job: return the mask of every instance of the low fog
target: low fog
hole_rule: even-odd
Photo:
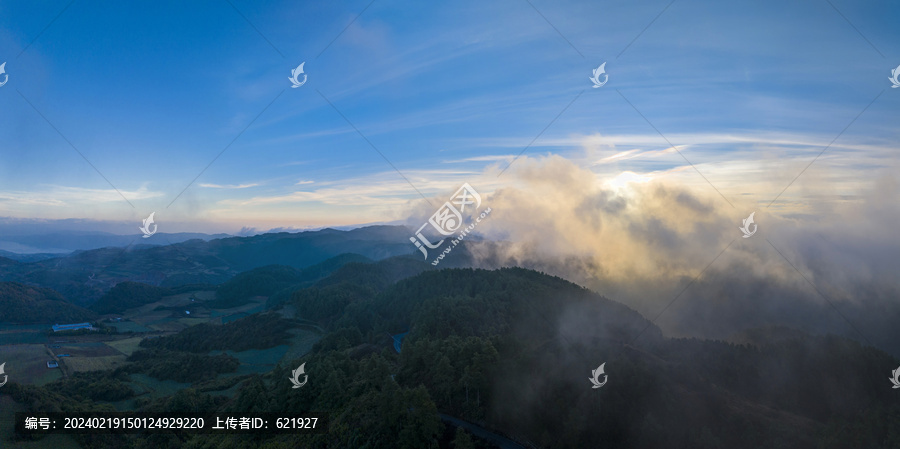
[[[679,180],[697,172],[683,170],[678,181],[671,176],[631,176],[632,182],[622,182],[596,173],[555,154],[547,157],[523,157],[516,161],[493,192],[482,194],[484,207],[492,207],[492,214],[475,229],[485,240],[468,242],[475,267],[521,266],[560,276],[629,306],[657,324],[666,336],[726,339],[754,326],[785,325],[815,334],[833,333],[846,336],[900,355],[899,332],[892,327],[899,315],[898,294],[900,240],[895,237],[900,211],[898,178],[888,171],[872,172],[859,192],[836,193],[811,169],[769,207],[773,197],[754,197],[754,202],[736,195],[724,198],[708,184],[688,184]],[[433,211],[428,204],[417,204],[409,222],[417,228]],[[747,239],[738,228],[752,211],[759,230]],[[780,191],[793,176],[776,179],[760,191]],[[494,184],[497,171],[488,171],[482,184]]]

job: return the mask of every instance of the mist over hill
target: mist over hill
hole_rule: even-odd
[[[900,449],[900,125],[900,1],[725,2],[544,0],[508,2],[100,1],[3,1],[0,31],[0,449]],[[64,413],[46,427],[45,412]]]
[[[657,324],[669,334],[675,336],[724,339],[743,330],[763,326],[782,325],[821,335],[832,333],[873,345],[900,356],[900,329],[893,325],[900,313],[896,289],[881,283],[859,285],[854,296],[843,295],[825,298],[807,285],[780,279],[746,275],[750,270],[738,263],[712,266],[701,280],[685,275],[668,280],[648,279],[636,284],[597,274],[593,256],[562,258],[550,255],[522,254],[511,260],[510,254],[516,247],[513,243],[473,238],[459,245],[441,261],[441,268],[474,267],[489,269],[519,266],[547,272],[612,296],[648,316],[654,316],[684,288],[675,305],[660,315]],[[0,258],[0,279],[50,287],[74,304],[87,307],[118,283],[127,281],[165,287],[187,284],[224,284],[219,295],[228,296],[229,285],[239,283],[238,275],[270,265],[281,265],[287,270],[309,270],[301,276],[298,271],[284,279],[278,288],[266,274],[256,283],[265,285],[258,294],[268,296],[287,287],[300,287],[330,272],[334,267],[312,267],[343,253],[350,259],[332,261],[339,266],[348,261],[378,260],[399,255],[408,255],[415,260],[419,254],[408,241],[411,231],[405,226],[373,226],[344,231],[330,229],[292,233],[259,234],[249,237],[232,237],[208,241],[196,240],[158,247],[109,248],[77,252],[69,256],[26,262]],[[283,294],[273,301],[284,302]]]
[[[449,446],[454,437],[443,432],[450,416],[491,435],[505,435],[524,445],[553,448],[596,447],[689,447],[702,449],[776,447],[838,449],[861,439],[871,442],[867,447],[888,448],[899,442],[888,424],[900,411],[885,391],[883,368],[900,362],[896,357],[838,336],[816,336],[788,328],[757,328],[744,331],[735,342],[670,338],[645,317],[625,305],[560,278],[525,269],[437,269],[415,257],[401,256],[365,263],[341,255],[328,275],[293,292],[288,302],[227,324],[200,323],[164,337],[143,340],[120,368],[74,377],[42,386],[12,383],[1,392],[19,403],[39,404],[50,400],[62,411],[100,410],[112,401],[129,400],[139,412],[207,411],[305,413],[327,411],[331,417],[330,431],[322,435],[266,435],[254,443],[254,447],[420,447],[435,439]],[[321,337],[309,350],[255,375],[239,375],[245,351],[270,351],[288,344],[300,329],[320,329]],[[267,266],[234,278],[231,290],[254,296],[261,279],[274,274],[275,284],[298,279],[290,267]],[[186,383],[192,386],[158,399],[134,399],[135,375]],[[239,447],[243,437],[232,435],[204,436],[188,434],[165,439],[170,448]],[[85,435],[76,438],[86,447],[142,447],[160,436]],[[306,366],[309,384],[295,391],[286,380],[299,364]],[[601,363],[606,368],[603,388],[593,389],[588,377]],[[237,386],[231,395],[211,394]],[[403,333],[399,354],[394,336]],[[485,439],[474,438],[481,447],[490,447]],[[401,436],[386,440],[382,432]]]

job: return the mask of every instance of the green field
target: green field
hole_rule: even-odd
[[[225,309],[212,309],[210,316],[213,317],[225,317],[238,314],[247,314],[247,315],[258,312],[263,310],[268,299],[269,298],[260,296],[252,298],[247,304],[236,307]]]
[[[238,352],[229,350],[223,351],[211,351],[208,355],[215,355],[225,353],[238,359],[241,364],[237,372],[226,375],[232,376],[256,373],[264,373],[270,371],[281,361],[291,361],[301,357],[309,352],[314,344],[320,339],[320,335],[316,332],[309,330],[292,330],[296,335],[285,344],[262,350],[250,350]]]
[[[183,330],[189,326],[179,322],[177,318],[171,316],[167,316],[166,318],[155,320],[151,322],[146,323],[146,325],[156,331],[169,332],[177,332]]]
[[[131,374],[129,383],[138,395],[146,394],[151,398],[157,398],[171,395],[180,390],[191,387],[189,383],[182,383],[169,380],[161,381],[144,374]]]
[[[63,358],[64,362],[67,368],[75,372],[82,372],[104,370],[111,370],[123,366],[126,362],[126,356],[122,355],[113,355],[114,356],[79,357]]]
[[[132,337],[134,338],[129,338],[115,341],[105,342],[106,345],[118,351],[127,356],[130,356],[135,350],[139,349],[139,345],[143,338],[144,337]]]
[[[15,331],[34,330],[49,331],[52,327],[48,324],[22,324],[4,323],[0,323],[0,333],[7,331]]]
[[[184,318],[180,318],[176,320],[179,323],[185,326],[185,327],[189,327],[198,324],[209,322],[209,318],[197,318],[193,317],[189,318],[185,316]]]
[[[47,334],[50,325],[22,325],[0,324],[0,363],[5,362],[10,381],[31,384],[45,384],[61,378],[64,373],[114,369],[128,364],[127,357],[140,349],[140,343],[145,337],[124,335],[116,336],[85,335],[60,337]],[[267,298],[258,297],[239,307],[224,309],[208,309],[203,306],[207,300],[214,299],[214,292],[205,292],[202,298],[192,302],[189,294],[175,295],[122,313],[126,321],[108,324],[123,332],[129,331],[138,333],[159,331],[174,332],[205,322],[220,323],[239,319],[262,310]],[[241,364],[236,372],[222,375],[218,379],[269,372],[282,361],[296,359],[305,355],[320,338],[320,332],[313,329],[295,329],[290,332],[295,335],[285,344],[263,350],[223,351],[237,358]],[[168,396],[182,389],[189,388],[192,384],[158,380],[143,374],[132,374],[128,383],[141,398],[155,398]],[[241,386],[239,382],[230,388],[209,392],[216,395],[233,396]],[[47,369],[46,361],[56,359],[55,354],[70,354],[71,357],[58,358],[60,369]],[[111,404],[119,410],[128,410],[134,406],[134,398]],[[71,440],[63,438],[57,444],[56,439],[50,440],[58,447],[70,447]],[[181,308],[190,309],[193,314],[186,316],[177,314]],[[224,352],[214,350],[211,355]]]
[[[289,345],[282,345],[271,348],[262,350],[250,350],[238,352],[228,350],[226,351],[211,351],[208,355],[215,355],[225,353],[237,358],[241,364],[236,373],[232,373],[228,375],[240,375],[256,373],[264,373],[272,370],[279,361],[289,349]]]
[[[5,363],[5,372],[9,377],[9,382],[44,385],[63,376],[59,369],[48,369],[45,362],[53,359],[48,350],[44,345],[28,344],[25,345],[12,345],[0,346],[0,363]]]
[[[123,322],[109,323],[104,323],[107,325],[116,328],[119,333],[131,332],[138,333],[148,332],[152,332],[154,330],[133,321],[121,321]]]
[[[47,332],[51,329],[50,325],[24,325],[2,324],[0,327],[0,345],[21,344],[40,344],[48,342]]]
[[[56,354],[64,353],[79,357],[93,357],[119,355],[118,351],[112,349],[103,342],[97,341],[80,341],[68,343],[59,343],[54,346],[61,346],[51,350]]]

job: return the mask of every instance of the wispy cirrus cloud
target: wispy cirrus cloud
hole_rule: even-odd
[[[134,213],[134,208],[123,200],[122,195],[134,204],[140,201],[159,199],[166,196],[166,192],[149,190],[146,186],[135,190],[96,189],[70,186],[46,185],[41,188],[28,191],[16,190],[0,191],[0,214],[19,217],[58,219],[89,216],[95,219],[114,219]]]
[[[126,204],[121,197],[124,196],[130,200],[142,200],[162,197],[166,193],[158,191],[152,191],[142,187],[136,190],[93,189],[80,187],[51,185],[42,190],[22,191],[8,191],[0,192],[0,205],[10,205],[14,204],[23,205],[66,206],[75,204],[118,203]]]
[[[412,189],[407,181],[399,177],[396,172],[387,171],[367,176],[320,181],[302,180],[291,186],[286,186],[268,195],[260,195],[243,198],[231,198],[218,201],[216,205],[231,207],[257,207],[268,204],[279,204],[313,202],[339,207],[353,207],[366,206],[377,209],[389,206],[393,207],[404,204],[418,197],[416,191]],[[439,192],[452,188],[461,179],[470,179],[474,176],[480,176],[479,172],[468,170],[411,170],[404,173],[419,190],[426,194]],[[294,187],[316,185],[316,187],[299,190]]]
[[[257,183],[252,183],[232,185],[224,185],[208,183],[200,183],[199,186],[204,188],[225,189],[243,189],[247,188],[256,187],[260,185]]]
[[[514,159],[515,155],[509,154],[511,155],[496,155],[478,156],[466,158],[451,160],[445,160],[441,163],[450,164],[455,163],[478,162],[487,162],[506,161]]]

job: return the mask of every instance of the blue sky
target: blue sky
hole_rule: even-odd
[[[155,211],[156,220],[165,231],[234,232],[241,228],[305,227],[402,220],[423,203],[421,196],[444,198],[466,181],[487,194],[516,184],[518,160],[503,176],[496,175],[546,127],[523,156],[537,161],[556,154],[609,180],[633,171],[632,179],[661,176],[702,190],[714,185],[730,203],[768,204],[833,138],[854,122],[784,197],[786,201],[827,185],[829,194],[851,196],[867,181],[865,174],[896,165],[898,89],[890,89],[889,72],[900,64],[898,2],[778,1],[701,2],[676,0],[642,33],[669,2],[467,1],[439,4],[383,0],[342,2],[107,2],[68,1],[0,2],[0,62],[5,61],[9,81],[0,91],[0,216],[51,219],[78,218],[133,223]],[[591,89],[590,72],[605,61],[609,81],[603,88]],[[301,88],[290,88],[290,71],[303,61],[309,79]],[[673,151],[655,126],[693,165]]]

